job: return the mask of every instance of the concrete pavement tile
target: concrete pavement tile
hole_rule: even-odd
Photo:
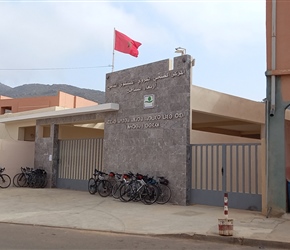
[[[154,204],[149,206],[141,203],[131,202],[126,203],[116,200],[111,197],[104,198],[97,195],[91,195],[87,192],[69,190],[49,189],[9,188],[0,192],[0,199],[5,202],[0,202],[0,222],[28,224],[84,229],[125,233],[159,235],[171,235],[208,236],[217,237],[214,239],[226,239],[218,235],[218,219],[224,218],[223,212],[223,208],[197,205],[185,206],[181,206],[169,204],[162,205]],[[258,212],[230,209],[229,212],[229,218],[234,218],[234,235],[229,237],[237,240],[253,242],[258,240],[278,242],[290,243],[290,237],[288,236],[290,231],[290,216],[285,215],[281,218],[267,218]]]

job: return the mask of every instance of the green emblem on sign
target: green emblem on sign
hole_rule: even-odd
[[[144,108],[153,108],[154,106],[155,98],[154,94],[150,94],[152,95],[145,95],[144,98]]]

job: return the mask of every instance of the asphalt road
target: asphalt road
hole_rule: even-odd
[[[242,246],[239,245],[223,244],[212,242],[197,241],[190,239],[178,238],[141,236],[109,233],[105,233],[93,231],[70,229],[48,227],[0,223],[0,249],[10,250],[11,249],[25,249],[29,250],[36,249],[40,250],[41,249],[70,249],[68,250],[77,249],[111,249],[141,249],[160,250],[164,249],[169,250],[184,250],[189,249],[208,250],[212,249],[216,250],[220,249],[225,250],[238,250],[270,249],[270,248]]]

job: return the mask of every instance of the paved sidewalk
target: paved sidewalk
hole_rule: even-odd
[[[218,219],[223,219],[223,208],[198,205],[186,206],[181,206],[168,204],[162,205],[155,204],[151,205],[145,205],[140,202],[122,202],[111,197],[103,198],[98,195],[91,195],[87,192],[57,189],[42,189],[16,188],[10,187],[9,189],[0,189],[0,222],[26,224],[82,229],[112,232],[134,234],[159,235],[169,235],[183,237],[190,237],[196,239],[204,239],[212,241],[226,241],[239,244],[263,246],[278,248],[278,247],[290,249],[290,215],[285,215],[281,218],[267,218],[258,212],[239,210],[229,208],[229,217],[234,219],[234,236],[220,236],[218,230]]]

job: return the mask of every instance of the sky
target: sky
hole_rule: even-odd
[[[105,76],[112,71],[114,39],[114,28],[142,44],[139,48],[139,54],[137,58],[130,55],[115,51],[114,56],[114,71],[117,71],[179,56],[174,49],[178,47],[186,48],[186,54],[191,55],[195,60],[192,83],[197,86],[256,101],[262,101],[266,95],[266,51],[265,0],[226,0],[148,1],[37,1],[0,1],[0,82],[11,87],[32,83],[51,84],[67,84],[83,88],[105,91]]]

